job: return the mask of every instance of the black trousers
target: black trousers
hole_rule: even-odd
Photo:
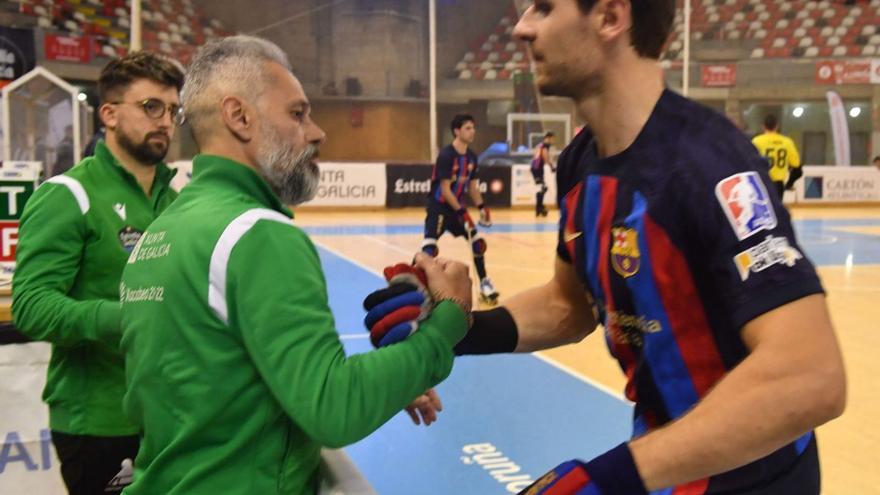
[[[130,483],[130,475],[123,480],[116,477],[121,472],[123,460],[128,459],[133,463],[139,448],[139,436],[107,437],[80,435],[73,435],[52,431],[52,440],[61,463],[61,474],[70,495],[105,495],[109,493],[120,493],[125,486]]]

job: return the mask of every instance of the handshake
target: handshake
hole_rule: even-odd
[[[458,305],[470,319],[471,299],[471,281],[468,275],[468,268],[463,264],[418,253],[413,265],[401,263],[385,268],[384,276],[388,283],[388,287],[372,292],[364,301],[364,307],[367,312],[364,322],[369,331],[372,344],[378,348],[389,346],[402,341],[417,331],[421,322],[428,318],[435,305],[447,299]],[[416,399],[405,408],[414,424],[419,425],[421,420],[427,426],[436,421],[438,411],[442,411],[442,403],[434,390],[430,389]]]
[[[414,266],[402,263],[384,268],[384,276],[388,283],[387,287],[373,292],[364,299],[364,308],[367,312],[364,322],[369,331],[372,344],[377,348],[392,345],[405,339],[417,331],[421,322],[428,318],[435,305],[445,300],[454,301],[469,317],[472,303],[471,282],[466,265],[441,258],[434,258],[421,253],[416,256]]]

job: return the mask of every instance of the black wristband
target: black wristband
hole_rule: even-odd
[[[585,464],[585,468],[591,479],[600,489],[602,494],[613,495],[649,495],[641,478],[628,445],[625,441],[614,448]]]
[[[477,311],[472,313],[473,323],[465,337],[454,347],[455,355],[478,355],[515,352],[518,341],[518,330],[515,322],[509,311],[502,306],[486,311]]]
[[[480,210],[482,210],[484,207],[485,206],[484,203],[481,203],[476,207]]]

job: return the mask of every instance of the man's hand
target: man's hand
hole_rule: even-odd
[[[459,305],[466,315],[470,315],[472,304],[472,282],[468,274],[468,267],[462,263],[442,258],[434,258],[423,253],[418,253],[415,258],[415,268],[424,272],[426,276],[428,289],[434,301],[439,302],[445,300],[450,300]]]
[[[389,284],[386,288],[375,291],[367,296],[364,301],[364,308],[368,312],[363,322],[370,332],[371,341],[375,347],[382,347],[402,341],[418,329],[418,322],[426,318],[433,306],[433,301],[426,286],[427,280],[424,272],[409,265],[402,263],[384,268],[384,275]]]
[[[442,409],[442,404],[440,399],[435,390],[431,388],[422,395],[418,397],[405,408],[406,411],[415,425],[419,425],[423,422],[425,426],[428,426],[437,420],[437,415]]]
[[[547,472],[531,485],[518,494],[521,495],[648,495],[627,445],[624,443],[586,463],[576,459],[564,462]]]
[[[468,212],[466,208],[463,206],[457,210],[456,213],[459,221],[464,228],[468,230],[473,230],[477,227]]]

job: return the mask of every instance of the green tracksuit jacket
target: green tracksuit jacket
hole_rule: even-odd
[[[147,197],[133,176],[120,165],[102,141],[93,155],[62,175],[51,178],[37,189],[26,205],[21,220],[13,287],[12,311],[15,324],[22,333],[35,340],[51,342],[52,351],[43,398],[50,410],[50,429],[69,434],[104,436],[137,435],[138,427],[123,414],[122,406],[125,384],[123,356],[119,348],[120,331],[119,284],[123,267],[140,234],[177,196],[168,185],[174,173],[163,164],[158,165],[151,197]]]
[[[123,274],[121,292],[124,348],[128,385],[124,408],[143,428],[141,447],[135,463],[134,483],[124,491],[127,495],[306,494],[316,491],[320,446],[340,447],[361,439],[379,427],[414,398],[449,375],[453,362],[453,346],[465,335],[467,325],[464,313],[454,303],[442,302],[416,334],[401,343],[373,352],[347,357],[337,335],[317,250],[303,231],[293,225],[290,212],[253,169],[221,157],[201,155],[194,160],[194,178],[171,207],[150,226],[130,258]]]

